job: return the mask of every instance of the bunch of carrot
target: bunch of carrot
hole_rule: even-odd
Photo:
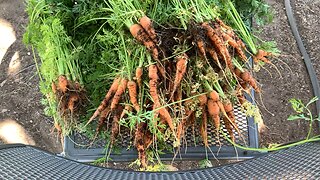
[[[146,16],[142,16],[137,23],[133,23],[129,28],[131,35],[136,39],[137,43],[143,45],[148,51],[153,59],[143,66],[136,66],[134,78],[129,74],[116,77],[99,106],[89,120],[87,125],[99,116],[96,134],[100,131],[103,126],[111,126],[111,131],[110,143],[114,144],[120,128],[119,120],[132,121],[132,113],[141,118],[148,112],[152,112],[152,121],[137,122],[134,129],[134,144],[139,154],[139,158],[142,167],[147,167],[146,150],[160,138],[151,129],[157,128],[161,132],[170,131],[176,147],[179,147],[188,127],[195,128],[200,121],[200,133],[205,146],[209,148],[208,137],[208,123],[213,124],[215,136],[219,139],[219,132],[223,123],[231,139],[235,141],[235,131],[241,136],[237,125],[233,109],[234,106],[245,102],[244,93],[249,93],[250,87],[260,93],[260,89],[250,72],[243,67],[248,61],[246,46],[233,30],[218,18],[213,21],[198,23],[193,23],[190,30],[176,32],[180,42],[186,42],[188,37],[190,45],[196,47],[183,50],[176,48],[186,46],[178,43],[168,46],[160,43],[168,40],[160,34],[167,29],[157,30],[153,27],[152,20]],[[143,101],[140,100],[142,89],[149,89],[141,96],[150,97]],[[197,84],[199,86],[193,90],[189,88]],[[159,127],[158,124],[165,124],[167,128]],[[192,36],[182,36],[191,32]],[[163,52],[175,52],[170,55]],[[217,77],[212,77],[211,74],[217,74]],[[262,59],[254,55],[255,59]],[[144,74],[145,70],[149,73]]]

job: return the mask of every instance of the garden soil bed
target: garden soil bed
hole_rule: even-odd
[[[19,0],[0,0],[0,28],[4,28],[4,24],[10,24],[16,36],[16,40],[5,52],[4,57],[0,56],[0,121],[10,118],[22,125],[35,142],[36,146],[52,152],[61,152],[61,147],[58,139],[54,133],[51,133],[52,125],[52,120],[44,115],[43,107],[40,102],[42,97],[39,91],[38,85],[39,79],[37,75],[32,55],[31,50],[26,49],[22,42],[22,36],[27,23],[27,16],[24,10],[24,2]],[[268,71],[262,70],[256,75],[263,90],[262,97],[264,104],[268,111],[261,107],[261,109],[266,127],[260,134],[260,140],[261,146],[267,146],[276,143],[284,143],[305,138],[307,131],[307,123],[300,121],[290,122],[286,120],[289,115],[294,113],[289,103],[289,99],[293,98],[297,98],[301,99],[305,102],[312,98],[312,91],[309,78],[302,58],[300,54],[288,23],[283,2],[272,0],[268,0],[269,4],[274,8],[275,16],[273,23],[263,28],[261,33],[261,37],[266,40],[275,40],[283,54],[278,58],[287,64],[287,65],[276,59],[273,60],[274,64],[278,67],[281,73],[281,77],[272,66],[267,67]],[[313,62],[319,78],[320,78],[320,64],[317,63],[320,56],[320,28],[319,24],[320,10],[320,1],[305,0],[294,0],[292,2],[300,32],[311,58]],[[173,165],[180,169],[198,168],[199,164],[195,162],[190,162],[182,163],[178,162]],[[0,30],[0,40],[8,36],[4,33]],[[19,67],[15,72],[8,66]],[[113,166],[118,167],[124,166],[116,162]],[[223,164],[226,162],[220,162],[213,165]],[[314,106],[312,111],[315,112]],[[261,103],[258,97],[258,102]]]

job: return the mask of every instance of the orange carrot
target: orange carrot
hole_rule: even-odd
[[[100,115],[98,123],[96,130],[96,134],[98,134],[101,128],[105,122],[108,115],[110,111],[110,108],[107,108],[103,110]]]
[[[226,41],[229,45],[235,49],[237,54],[240,58],[242,60],[245,62],[247,61],[247,58],[245,54],[241,48],[242,48],[238,43],[227,34],[226,33],[222,33],[222,35],[224,39],[224,41]]]
[[[141,67],[137,67],[136,70],[136,78],[139,88],[140,90],[142,86],[142,82],[143,68]]]
[[[262,62],[269,63],[270,65],[271,61],[270,60],[266,58],[266,56],[270,56],[273,54],[269,52],[267,52],[265,51],[260,49],[257,53],[253,58],[256,63],[259,61],[264,61]]]
[[[58,88],[64,93],[66,93],[68,89],[68,81],[66,77],[67,76],[61,75],[60,75],[58,79]]]
[[[140,107],[138,103],[137,96],[137,84],[133,81],[129,81],[127,84],[127,86],[129,94],[130,100],[134,107],[137,112],[141,111],[140,110]]]
[[[200,133],[203,139],[203,142],[206,147],[209,147],[208,143],[207,128],[207,115],[206,106],[203,106],[201,109],[202,114],[202,118],[200,119],[202,119],[200,127]]]
[[[154,28],[153,27],[151,19],[146,16],[143,16],[140,20],[140,24],[150,37],[154,42],[157,42],[156,37],[156,33]]]
[[[100,112],[106,108],[109,100],[110,100],[113,94],[117,91],[119,84],[121,80],[121,78],[115,78],[109,90],[105,96],[105,97],[102,102],[101,102],[99,106],[92,116],[86,124],[86,125],[88,124],[95,118],[100,114]]]
[[[215,31],[209,24],[210,23],[205,22],[201,25],[206,31],[207,35],[210,39],[212,43],[216,48],[218,52],[223,58],[226,63],[227,67],[231,70],[233,70],[233,66],[231,57],[227,48],[223,43],[219,36],[217,35]]]
[[[215,102],[219,101],[220,100],[219,95],[215,90],[212,90],[209,95],[210,98]]]
[[[217,54],[215,50],[213,50],[215,49],[211,47],[207,47],[207,50],[210,55],[210,56],[214,61],[216,63],[220,66],[220,62]]]
[[[206,50],[204,49],[206,49],[204,41],[200,38],[202,37],[198,37],[196,41],[196,43],[200,53],[203,57],[206,57]]]
[[[175,133],[173,122],[171,117],[167,109],[165,108],[161,108],[159,111],[160,118],[164,120],[168,125],[173,133],[174,131]]]
[[[115,110],[116,109],[118,104],[119,104],[120,99],[123,93],[125,92],[127,85],[128,80],[125,78],[123,78],[120,83],[116,92],[112,100],[111,105],[111,110]]]
[[[214,101],[211,99],[209,99],[207,103],[207,106],[208,112],[212,120],[215,127],[216,136],[217,135],[218,135],[220,127],[220,120],[219,116],[220,110],[218,103]]]
[[[130,28],[130,31],[134,38],[138,40],[139,42],[144,44],[144,45],[152,54],[153,60],[154,58],[157,62],[159,59],[159,52],[155,44],[150,38],[141,25],[137,24],[133,24]]]
[[[208,100],[207,96],[204,94],[199,96],[198,97],[200,107],[202,107],[206,105]]]
[[[246,72],[241,73],[241,79],[247,83],[249,83],[249,85],[253,87],[254,90],[258,93],[262,92],[261,91],[257,84],[255,80],[248,71],[244,71]]]
[[[73,113],[75,109],[75,107],[74,107],[76,102],[79,101],[79,96],[78,94],[74,92],[75,93],[71,93],[68,100],[68,109],[69,109],[71,113]]]
[[[185,54],[180,55],[177,57],[176,70],[175,81],[174,79],[173,89],[171,93],[172,93],[171,97],[173,97],[174,92],[176,91],[181,82],[183,78],[185,73],[186,73],[188,60],[188,56],[184,53]]]
[[[113,119],[112,123],[111,134],[110,141],[111,145],[113,145],[117,136],[118,135],[120,130],[119,128],[120,112],[124,111],[122,110],[124,109],[120,106],[118,106],[116,110],[113,114]]]

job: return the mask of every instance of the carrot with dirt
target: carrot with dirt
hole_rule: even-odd
[[[138,96],[137,91],[137,86],[136,82],[135,82],[131,80],[131,81],[128,82],[127,85],[128,90],[130,99],[130,101],[132,104],[135,110],[138,112],[140,111],[140,107],[138,103],[137,96]]]
[[[233,66],[231,57],[227,48],[223,43],[222,39],[217,35],[215,31],[209,24],[210,23],[205,22],[200,25],[206,30],[207,37],[208,36],[212,43],[212,45],[216,47],[217,51],[223,58],[227,66],[230,70],[233,70]]]
[[[111,85],[109,90],[105,96],[105,97],[102,102],[101,102],[99,106],[86,124],[87,125],[101,113],[101,111],[102,111],[106,108],[109,101],[114,93],[116,93],[117,90],[120,82],[121,80],[121,79],[119,76],[117,79],[116,77]]]
[[[141,67],[137,67],[136,70],[135,75],[139,88],[140,90],[142,86],[142,82],[143,68]]]
[[[79,95],[75,92],[74,92],[69,95],[68,104],[67,106],[70,112],[73,113],[75,109],[75,107],[74,107],[77,101],[79,101]]]
[[[58,79],[58,89],[60,90],[64,93],[66,93],[68,89],[68,81],[66,77],[67,76],[61,75],[60,75]]]
[[[126,78],[122,78],[122,79],[118,87],[117,91],[116,91],[114,96],[111,102],[111,105],[110,106],[112,111],[116,109],[118,105],[122,95],[125,91],[127,87],[128,80]]]
[[[218,137],[220,126],[220,116],[219,118],[220,109],[218,104],[219,103],[211,99],[209,99],[207,103],[207,106],[208,112],[212,120],[213,124],[215,128],[215,132]]]
[[[112,113],[113,117],[111,131],[110,141],[111,145],[113,145],[120,130],[119,128],[120,112],[124,111],[122,106],[117,106],[117,109]]]
[[[132,24],[130,28],[130,32],[135,39],[136,39],[146,47],[148,51],[150,51],[152,56],[154,60],[158,61],[159,59],[159,52],[156,46],[156,45],[151,39],[145,31],[141,25],[137,24]]]
[[[153,41],[154,42],[156,43],[157,41],[156,33],[154,28],[153,27],[152,22],[150,18],[146,16],[144,16],[140,18],[139,22],[140,24],[147,33],[149,36]]]
[[[174,81],[173,88],[171,94],[171,96],[172,98],[175,92],[179,86],[186,72],[187,68],[188,61],[188,57],[184,52],[184,54],[177,56],[176,71],[175,79]]]
[[[128,104],[126,104],[120,116],[120,119],[124,118],[126,114],[130,113],[131,111],[132,113],[132,106]]]
[[[270,64],[271,62],[270,60],[265,57],[267,56],[271,56],[272,54],[271,52],[267,52],[263,50],[259,49],[257,53],[253,56],[254,62],[257,63],[260,61],[264,61],[262,62]]]
[[[257,93],[260,93],[261,91],[257,84],[255,80],[251,75],[250,72],[246,71],[244,71],[243,73],[242,71],[240,78],[244,81],[248,83]]]
[[[207,147],[209,147],[208,142],[207,125],[207,109],[206,105],[208,100],[207,96],[205,94],[203,95],[202,95],[198,97],[199,105],[201,109],[201,115],[202,119],[200,127],[200,133],[203,139],[204,145]]]

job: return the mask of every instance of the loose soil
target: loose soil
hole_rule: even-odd
[[[274,8],[275,16],[273,23],[263,28],[260,36],[266,40],[275,40],[283,54],[277,59],[273,59],[273,63],[280,69],[281,77],[271,65],[267,67],[256,74],[263,91],[261,96],[266,108],[263,107],[259,97],[257,97],[257,101],[260,105],[266,127],[260,134],[260,142],[261,146],[267,146],[276,143],[284,143],[297,140],[302,139],[306,136],[308,126],[306,122],[299,121],[291,122],[286,120],[289,115],[294,113],[289,103],[289,99],[294,98],[298,98],[306,102],[312,98],[312,90],[303,59],[300,54],[288,23],[284,8],[283,1],[268,0],[268,3]],[[39,81],[31,52],[22,44],[22,37],[27,21],[27,16],[24,10],[24,2],[17,0],[0,0],[0,22],[6,21],[12,25],[17,39],[9,48],[0,62],[0,121],[7,119],[13,119],[19,123],[24,128],[34,141],[37,146],[46,150],[57,153],[63,151],[56,134],[51,132],[53,125],[52,120],[44,115],[44,108],[41,104],[42,95],[39,91],[38,85]],[[302,37],[313,62],[319,78],[320,78],[320,64],[316,61],[320,56],[320,28],[319,24],[320,10],[320,1],[312,0],[293,0],[292,4]],[[180,169],[186,169],[199,167],[198,163],[192,162],[182,163],[178,163],[174,165]],[[15,71],[9,68],[9,66],[14,67],[20,66],[19,70]],[[121,168],[122,164],[116,163],[115,166]],[[311,107],[314,113],[315,107]]]

